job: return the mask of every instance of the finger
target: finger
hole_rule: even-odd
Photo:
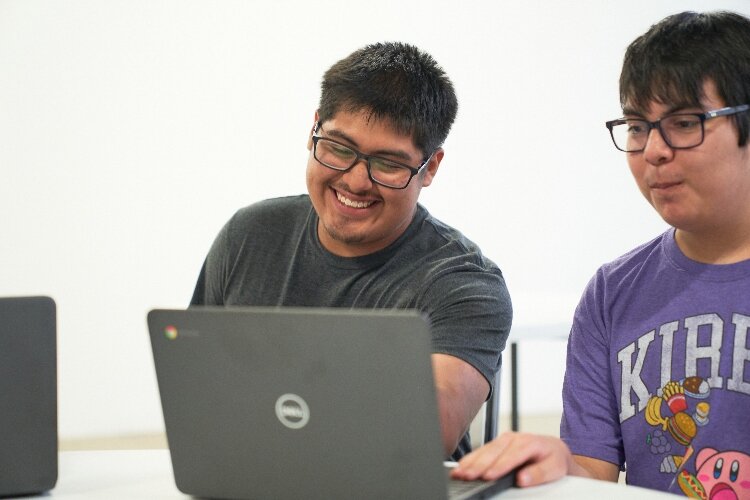
[[[506,433],[496,440],[483,447],[466,457],[466,461],[461,460],[459,470],[455,476],[464,479],[475,479],[494,480],[506,474],[514,468],[526,461],[529,457],[525,451],[526,447],[523,443],[528,440],[525,435],[513,433]]]
[[[569,462],[570,454],[566,446],[559,439],[548,437],[543,437],[528,444],[526,451],[531,459],[517,472],[516,481],[517,486],[531,486],[550,482],[561,478],[569,472]]]
[[[496,455],[491,463],[486,466],[480,475],[481,479],[488,480],[495,480],[507,474],[525,463],[532,461],[536,458],[532,452],[536,448],[534,445],[534,440],[525,435],[517,434],[510,439],[500,454]]]
[[[558,480],[566,475],[566,470],[564,465],[554,460],[545,460],[533,463],[525,466],[516,473],[516,484],[520,487],[525,487],[538,485]]]
[[[457,468],[452,471],[452,476],[457,478],[469,480],[476,479],[494,463],[498,456],[502,454],[507,437],[504,435],[497,439],[470,453],[463,457],[459,462]]]

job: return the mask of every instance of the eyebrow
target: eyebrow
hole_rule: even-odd
[[[687,104],[681,104],[677,105],[674,105],[667,109],[665,113],[661,117],[668,116],[674,114],[679,114],[680,112],[684,112],[689,113],[686,110],[693,108],[699,108],[699,106],[695,106]],[[622,109],[623,116],[634,116],[645,119],[645,114],[635,108],[627,107],[627,106]]]
[[[411,155],[402,150],[381,149],[368,154],[371,156],[388,156],[404,160],[408,162],[414,161]],[[322,126],[319,128],[329,137],[343,140],[359,150],[360,147],[357,142],[346,133],[337,129],[323,130]]]

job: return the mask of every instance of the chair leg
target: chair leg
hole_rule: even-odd
[[[502,357],[501,360],[500,367],[495,375],[494,386],[493,393],[485,405],[484,439],[485,444],[497,436],[498,430],[499,408],[501,382],[502,362]]]

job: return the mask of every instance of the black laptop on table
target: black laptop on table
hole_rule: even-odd
[[[56,344],[56,309],[54,301],[48,297],[2,297],[0,301],[0,497],[24,495],[43,492],[53,488],[56,483],[58,470]]]
[[[454,498],[485,498],[513,485],[512,474],[494,483],[449,481],[444,463],[430,357],[430,329],[424,318],[414,311],[293,308],[201,308],[182,310],[152,310],[147,317],[166,430],[176,485],[183,493],[203,497],[232,498],[355,498],[446,499],[450,482],[467,491]]]

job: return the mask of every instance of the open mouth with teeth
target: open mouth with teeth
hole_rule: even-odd
[[[376,201],[355,201],[348,198],[344,196],[336,190],[336,196],[339,202],[348,207],[362,209],[367,208],[373,205]]]

